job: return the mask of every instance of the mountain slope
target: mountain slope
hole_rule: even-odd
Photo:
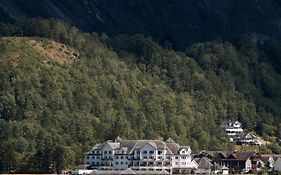
[[[160,2],[156,0],[132,0],[128,2],[120,0],[113,1],[107,0],[85,0],[81,1],[69,0],[44,0],[40,1],[36,0],[4,0],[0,2],[0,7],[6,11],[6,15],[2,16],[18,19],[22,17],[39,17],[48,18],[52,17],[62,19],[86,31],[104,32],[110,35],[123,34],[132,34],[141,33],[152,37],[161,42],[167,41],[173,44],[173,48],[184,49],[189,45],[195,42],[201,42],[213,40],[219,37],[229,40],[241,36],[247,36],[254,41],[275,40],[280,38],[280,29],[281,5],[278,0],[263,0],[233,1],[221,0],[217,1],[207,0],[176,0],[172,1],[168,0],[163,0]]]
[[[186,49],[185,53],[162,47],[151,39],[140,35],[129,36],[123,35],[110,38],[105,35],[100,36],[94,33],[82,33],[74,27],[57,20],[40,20],[30,19],[13,24],[2,25],[0,33],[8,36],[0,39],[0,165],[0,172],[7,172],[11,171],[44,173],[57,171],[68,168],[80,163],[84,153],[93,145],[98,142],[113,138],[119,135],[123,138],[137,139],[172,138],[181,144],[188,144],[195,151],[200,149],[225,150],[233,148],[225,134],[219,126],[221,122],[227,119],[240,120],[247,130],[258,132],[263,138],[274,137],[281,138],[280,125],[280,83],[281,76],[273,69],[264,52],[254,45],[244,44],[238,49],[228,42],[212,42],[196,44]],[[276,152],[281,150],[277,144],[272,150]],[[10,37],[17,35],[21,36],[23,30],[26,37]],[[261,150],[271,151],[261,146]]]

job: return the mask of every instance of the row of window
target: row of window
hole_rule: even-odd
[[[102,151],[92,151],[92,154],[102,154]],[[112,154],[112,151],[103,151],[103,154]]]
[[[118,158],[123,159],[125,158],[128,159],[128,156],[116,156],[116,159],[120,159]],[[151,159],[154,159],[154,156],[143,156],[143,159],[149,159],[147,158]],[[92,156],[92,159],[99,159],[102,157],[98,156]],[[158,159],[162,159],[163,157],[162,156],[158,156]],[[187,157],[186,156],[182,156],[182,159],[186,159]],[[175,159],[179,159],[179,156],[175,156]],[[87,156],[86,159],[90,159],[90,156]],[[166,158],[169,160],[172,158],[168,157]],[[109,156],[110,159],[113,157]]]
[[[148,151],[147,152],[146,150],[141,153],[145,154],[150,153],[150,154],[154,154],[155,151],[154,150]],[[92,151],[92,154],[102,154],[102,151],[96,150]],[[103,154],[112,154],[112,151],[103,151]],[[159,155],[163,153],[163,151],[162,150],[158,150],[157,152]],[[140,154],[140,151],[137,151],[137,154]]]
[[[130,157],[126,156],[119,156],[121,157],[117,156],[116,155],[116,159],[120,159],[118,158],[122,159],[127,158],[128,159]]]
[[[141,152],[144,154],[150,153],[148,154],[154,154],[155,152],[154,150],[150,150],[150,151],[145,150]],[[158,155],[162,154],[164,152],[160,150],[156,152],[159,154]],[[140,151],[137,151],[137,154],[140,154]]]
[[[128,162],[120,162],[115,162],[116,165],[119,165],[119,163],[122,165],[124,164],[128,165]]]
[[[185,162],[181,162],[181,165],[187,165],[187,163]],[[175,165],[179,165],[179,162],[175,162]]]
[[[186,156],[182,156],[181,158],[183,159],[187,159],[187,157]],[[179,159],[180,157],[181,156],[175,156],[175,159]]]
[[[151,166],[155,164],[153,162],[152,162],[142,162],[140,165],[143,166]],[[115,162],[116,165],[128,165],[128,162]],[[92,165],[97,166],[102,165],[98,162],[93,162]],[[188,163],[184,162],[181,162],[181,165],[185,165]],[[101,166],[112,166],[111,162],[110,164],[104,165]],[[156,164],[158,166],[162,166],[162,163],[157,163],[159,164]],[[179,163],[177,162],[175,162],[175,165],[179,165]],[[89,165],[91,163],[89,162],[85,163]],[[166,166],[171,164],[167,163],[166,162]],[[138,165],[140,164],[135,164],[135,166],[140,166]]]
[[[154,154],[156,152],[154,150],[150,150],[150,151],[145,150],[141,152],[144,154],[149,154],[147,153],[151,154]],[[102,151],[92,151],[92,154],[101,154],[102,152]],[[112,154],[112,151],[103,151],[103,155],[104,154]],[[159,150],[157,151],[158,155],[160,155],[164,152],[160,150]],[[140,154],[140,151],[137,151],[137,154]],[[184,154],[187,152],[183,151],[181,152]]]
[[[156,157],[153,156],[143,156],[143,159],[154,159]],[[164,157],[160,156],[159,156],[156,158],[161,159]]]

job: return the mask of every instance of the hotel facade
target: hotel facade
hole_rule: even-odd
[[[177,173],[190,172],[195,169],[197,166],[196,162],[192,160],[191,154],[191,150],[189,146],[181,146],[176,143],[170,138],[166,141],[158,140],[122,140],[119,136],[113,141],[109,140],[101,144],[97,144],[85,155],[84,162],[88,169],[109,170],[125,170],[129,168],[133,170],[141,171],[145,170],[150,171],[161,171],[165,170],[171,173]]]

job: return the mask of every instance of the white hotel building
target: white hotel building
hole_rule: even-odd
[[[195,169],[197,166],[196,162],[192,161],[191,154],[191,150],[189,146],[181,146],[176,143],[171,139],[169,139],[165,142],[161,140],[122,140],[119,136],[113,141],[109,140],[101,144],[97,144],[93,147],[91,151],[87,153],[85,157],[84,162],[88,169],[111,170],[124,170],[129,168],[133,170],[142,170],[157,171],[161,171],[165,170],[171,173],[189,172]]]

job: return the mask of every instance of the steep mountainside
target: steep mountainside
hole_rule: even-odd
[[[219,37],[226,39],[232,39],[246,35],[250,38],[255,41],[261,40],[280,39],[281,4],[279,0],[240,0],[236,1],[222,0],[160,0],[132,0],[128,1],[120,0],[55,0],[0,0],[0,7],[2,7],[1,19],[8,20],[10,18],[18,19],[22,17],[41,17],[46,18],[53,17],[65,20],[85,31],[104,32],[110,35],[122,34],[132,34],[141,33],[152,37],[161,42],[167,41],[173,44],[173,47],[183,49],[188,45],[194,42],[210,41]]]
[[[281,138],[280,126],[281,106],[281,76],[273,68],[268,60],[267,54],[257,46],[247,43],[241,44],[238,49],[230,43],[221,41],[196,44],[187,48],[185,52],[178,52],[171,49],[162,47],[151,39],[140,35],[127,36],[121,35],[111,38],[104,35],[82,33],[76,28],[57,20],[37,20],[32,19],[18,22],[14,24],[1,25],[0,35],[7,35],[0,40],[0,172],[8,172],[12,171],[21,172],[51,173],[72,167],[80,163],[84,153],[93,145],[98,142],[113,138],[119,135],[123,138],[144,138],[148,139],[172,137],[177,143],[190,145],[194,151],[201,149],[222,150],[234,149],[219,126],[225,119],[233,119],[241,121],[245,129],[256,132],[264,138]],[[259,147],[260,151],[280,153],[281,147],[272,139],[275,144],[268,147]],[[13,37],[22,34],[22,30],[27,37]]]

